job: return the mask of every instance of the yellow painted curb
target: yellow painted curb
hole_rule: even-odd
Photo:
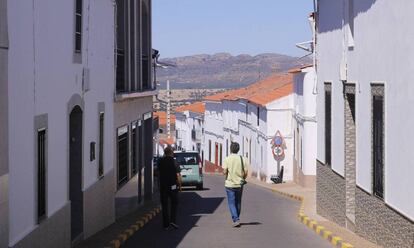
[[[329,231],[325,231],[323,235],[324,240],[325,239],[328,239],[332,234],[333,233]]]
[[[341,248],[354,248],[354,246],[348,243],[342,243]]]
[[[341,242],[342,240],[343,239],[337,236],[333,236],[335,237],[332,237],[331,243],[336,246],[340,240]]]
[[[319,235],[323,237],[325,239],[329,241],[335,246],[341,245],[339,246],[342,248],[353,248],[354,246],[348,243],[343,242],[342,238],[335,236],[332,235],[332,232],[325,230],[325,227],[318,225],[318,224],[315,220],[309,219],[309,217],[305,215],[305,201],[304,197],[286,193],[278,190],[272,189],[271,191],[290,198],[301,202],[301,205],[298,214],[298,218],[300,222],[312,229]]]
[[[160,207],[156,207],[148,213],[146,214],[135,222],[136,223],[132,225],[127,229],[117,236],[117,239],[110,242],[112,248],[118,248],[129,238],[137,231],[141,228],[159,213],[161,209]]]
[[[321,231],[326,229],[322,226],[319,226],[319,224],[316,228],[316,230],[315,230],[317,234],[320,234]]]

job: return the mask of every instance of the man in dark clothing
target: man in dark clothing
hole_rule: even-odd
[[[181,190],[181,180],[180,169],[179,165],[175,162],[173,149],[169,146],[164,149],[164,156],[158,161],[158,165],[160,186],[160,195],[162,208],[163,220],[163,225],[164,229],[168,230],[172,228],[178,229],[176,222],[177,198],[178,190]]]

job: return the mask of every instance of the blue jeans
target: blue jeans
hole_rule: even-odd
[[[228,200],[228,204],[231,215],[233,222],[239,221],[240,214],[241,210],[241,201],[243,189],[243,187],[237,188],[227,188],[226,186],[226,191]]]

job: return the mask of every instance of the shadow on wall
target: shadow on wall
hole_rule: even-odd
[[[343,16],[345,6],[343,1],[335,0],[334,1],[330,0],[318,0],[319,4],[318,8],[319,14],[323,14],[323,22],[318,21],[318,33],[330,32],[335,30],[342,29],[344,23],[342,21],[342,14]],[[353,10],[352,18],[356,18],[359,15],[369,11],[378,0],[352,0],[349,2],[353,2]]]

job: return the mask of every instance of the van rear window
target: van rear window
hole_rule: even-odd
[[[199,163],[200,161],[199,155],[196,153],[176,153],[175,152],[174,157],[179,165],[194,165]]]

